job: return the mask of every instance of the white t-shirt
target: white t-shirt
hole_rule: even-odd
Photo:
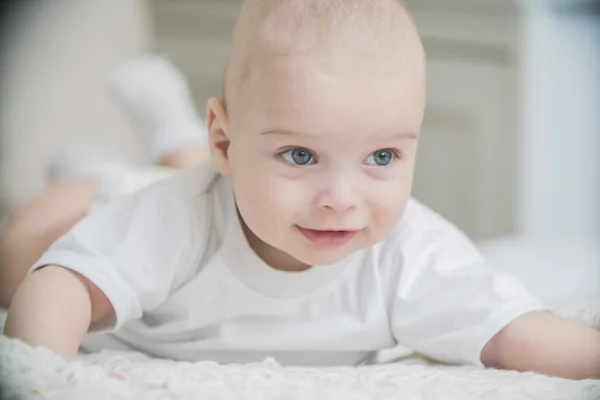
[[[150,355],[180,360],[212,360],[220,362],[250,362],[272,357],[285,364],[308,365],[353,365],[365,362],[385,362],[416,353],[444,362],[480,365],[480,351],[496,333],[519,315],[544,308],[514,278],[494,272],[486,264],[470,240],[447,221],[415,200],[411,200],[403,217],[387,238],[373,247],[352,254],[334,265],[314,267],[304,272],[283,272],[269,267],[249,247],[238,219],[230,180],[218,174],[206,163],[133,193],[116,197],[107,204],[97,207],[69,232],[52,245],[31,270],[50,264],[60,265],[78,272],[98,286],[116,309],[114,318],[92,326],[91,330],[103,333],[90,335],[85,343],[87,351],[108,348],[141,351]]]

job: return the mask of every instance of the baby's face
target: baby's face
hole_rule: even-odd
[[[238,209],[246,226],[249,242],[258,254],[274,267],[285,269],[311,265],[327,265],[338,261],[352,252],[371,246],[385,237],[401,217],[411,192],[418,136],[421,126],[424,104],[424,78],[401,67],[375,69],[371,66],[349,65],[342,59],[318,59],[299,56],[279,56],[265,61],[253,71],[244,88],[244,97],[235,108],[230,108],[228,117],[230,145],[228,155]]]

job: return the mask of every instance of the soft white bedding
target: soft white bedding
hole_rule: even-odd
[[[304,399],[398,399],[409,400],[486,399],[574,400],[600,400],[600,381],[572,381],[533,374],[439,365],[416,359],[388,365],[338,368],[316,368],[282,367],[271,359],[259,364],[243,365],[220,365],[209,362],[190,363],[151,359],[140,354],[107,352],[81,356],[75,361],[67,362],[43,348],[34,349],[18,341],[0,337],[0,356],[2,360],[0,379],[23,398],[45,398],[58,400],[81,399],[179,399],[183,400],[200,399],[274,399],[281,400]],[[565,310],[563,314],[582,320],[600,329],[600,301]],[[126,380],[118,380],[107,375],[111,371],[121,374]]]

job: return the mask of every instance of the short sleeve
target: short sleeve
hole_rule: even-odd
[[[414,220],[421,226],[406,237],[406,243],[400,245],[399,259],[395,260],[403,265],[396,287],[391,309],[391,320],[393,335],[399,344],[425,356],[443,362],[455,364],[468,364],[481,366],[481,351],[491,338],[510,322],[521,315],[536,310],[547,309],[544,305],[530,295],[523,285],[514,277],[498,273],[488,266],[471,241],[461,232],[451,224],[433,213],[427,217]]]
[[[191,262],[194,251],[194,219],[189,206],[181,199],[169,192],[167,188],[159,185],[147,188],[134,194],[121,196],[108,203],[97,208],[53,244],[32,267],[31,272],[46,265],[59,265],[79,273],[95,284],[108,298],[115,310],[114,320],[102,321],[92,326],[91,330],[116,330],[127,322],[141,317],[143,313],[157,307],[168,298],[174,278],[179,270]]]

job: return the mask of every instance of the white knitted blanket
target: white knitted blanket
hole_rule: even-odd
[[[219,400],[242,399],[246,400],[271,399],[275,400],[334,399],[353,400],[376,399],[429,400],[482,400],[522,400],[600,400],[600,380],[573,381],[547,377],[535,374],[438,365],[421,360],[405,361],[388,365],[326,368],[284,367],[270,359],[258,364],[240,365],[221,365],[210,362],[191,363],[152,359],[137,353],[105,352],[79,356],[76,360],[68,362],[56,356],[46,349],[28,347],[21,342],[1,336],[0,340],[1,380],[5,389],[1,399],[33,399],[74,400],[119,399]],[[564,310],[561,314],[584,321],[600,330],[600,301]],[[123,381],[109,376],[110,371],[126,377]]]

